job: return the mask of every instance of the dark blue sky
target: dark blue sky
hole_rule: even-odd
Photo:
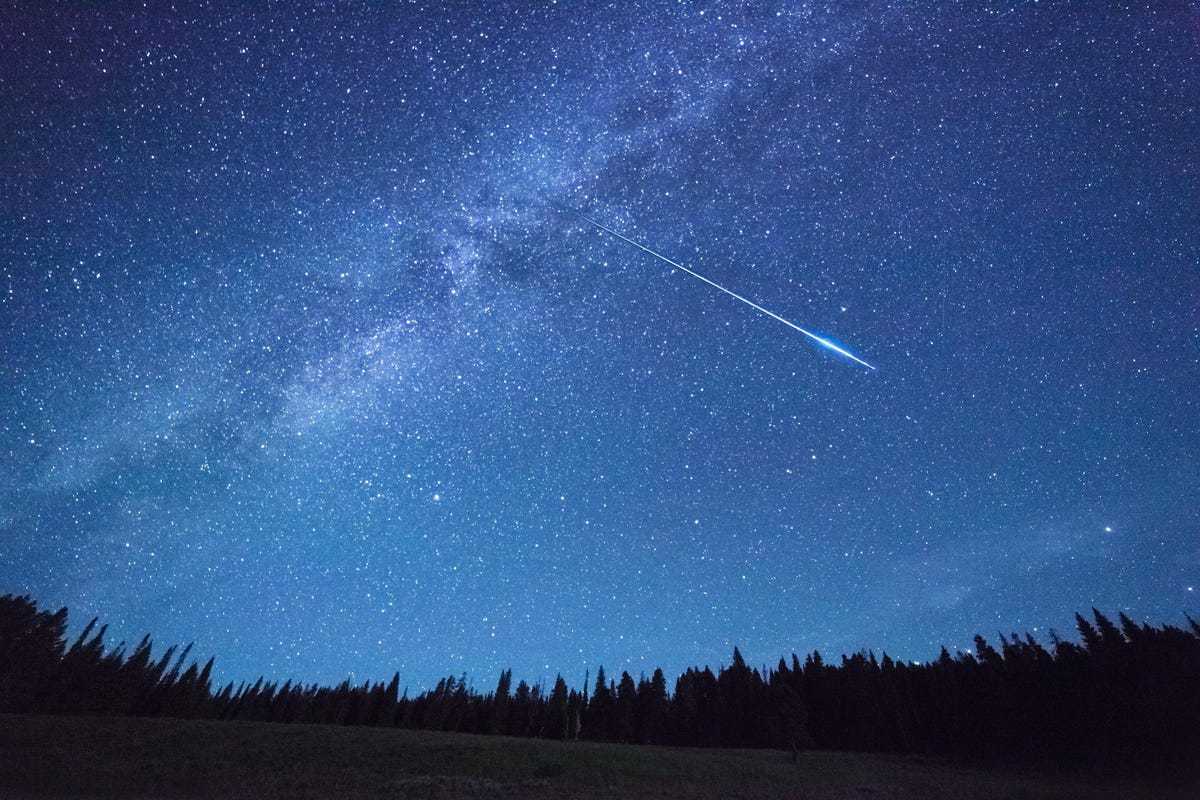
[[[867,647],[918,660],[999,631],[1069,629],[1073,611],[1092,607],[1174,622],[1200,603],[1200,119],[1200,7],[1169,1],[1144,3],[916,3],[592,4],[327,5],[248,12],[239,4],[10,8],[0,29],[0,587],[111,622],[118,638],[194,642],[226,678],[401,677],[415,687],[454,671],[489,686],[502,666],[534,680],[561,672],[578,685],[586,668],[637,671],[725,661],[736,643],[754,664],[818,647],[829,655]],[[872,373],[557,208],[575,208],[849,349],[879,368]]]

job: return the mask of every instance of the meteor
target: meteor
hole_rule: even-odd
[[[831,341],[817,334],[813,333],[696,272],[634,240],[629,238],[597,221],[577,212],[572,212],[593,226],[639,249],[738,300],[765,315],[782,323],[804,335],[821,346],[847,358],[871,370],[877,370],[874,366]]]

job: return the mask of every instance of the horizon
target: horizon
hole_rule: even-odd
[[[973,647],[938,645],[938,654],[922,659],[900,657],[884,649],[868,646],[842,652],[826,651],[821,648],[794,649],[764,661],[745,658],[745,649],[735,642],[726,653],[729,660],[686,662],[674,671],[657,664],[639,667],[637,673],[626,667],[606,667],[602,662],[584,670],[586,679],[577,685],[566,672],[558,670],[539,676],[513,674],[517,681],[540,687],[550,686],[561,676],[572,690],[590,692],[599,668],[603,668],[612,683],[627,671],[635,680],[649,676],[657,669],[662,669],[670,695],[678,678],[689,670],[721,672],[732,662],[733,649],[741,652],[747,666],[756,671],[774,670],[781,659],[791,666],[794,656],[803,664],[808,657],[818,653],[827,666],[839,666],[842,660],[858,655],[871,656],[882,662],[886,656],[898,663],[918,666],[935,662],[943,649],[955,658],[964,655],[976,656]],[[308,680],[298,675],[272,675],[264,672],[250,677],[230,677],[221,673],[221,654],[204,652],[195,641],[163,642],[148,632],[130,639],[106,633],[104,641],[106,653],[124,647],[126,655],[147,635],[152,645],[152,662],[161,658],[167,648],[175,648],[172,664],[184,647],[190,647],[189,663],[203,664],[213,659],[212,689],[214,693],[229,685],[235,687],[252,685],[257,681],[282,685],[286,682],[294,685],[334,687],[347,680],[353,685],[386,683],[393,674],[400,678],[400,691],[405,695],[429,692],[443,679],[465,677],[467,686],[473,691],[488,693],[486,675],[466,670],[442,673],[432,682],[418,684],[406,683],[404,673],[398,670],[376,676],[364,676],[352,670],[340,677]],[[1000,644],[1001,638],[1030,635],[1040,645],[1052,651],[1052,636],[1077,645],[1082,641],[1074,618],[1070,625],[1062,628],[1051,627],[970,635],[972,646],[976,635],[981,635],[992,647]],[[112,629],[101,616],[81,618],[68,610],[66,645],[70,648],[93,619],[97,622],[89,637],[94,636],[101,626]],[[1176,620],[1130,618],[1138,624],[1179,627]],[[490,676],[497,679],[503,671],[513,671],[511,667],[502,665]],[[62,608],[38,605],[40,611],[56,611]],[[1091,614],[1100,613],[1112,620],[1102,609],[1091,608]],[[1181,613],[1186,621],[1193,621],[1187,611]],[[1080,611],[1089,624],[1095,619]],[[483,677],[483,684],[475,683]]]

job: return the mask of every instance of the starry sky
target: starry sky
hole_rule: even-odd
[[[74,4],[9,7],[0,37],[0,588],[110,622],[114,638],[194,643],[222,678],[385,679],[396,669],[414,689],[458,672],[489,689],[502,666],[534,681],[563,673],[576,686],[595,666],[637,672],[725,662],[736,643],[754,664],[819,647],[828,657],[866,647],[917,660],[1000,631],[1070,629],[1073,612],[1091,607],[1174,623],[1200,603],[1200,23],[1200,3],[914,2],[295,4]],[[580,211],[846,348],[877,367],[873,373],[581,220]]]

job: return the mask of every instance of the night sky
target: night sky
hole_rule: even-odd
[[[111,638],[189,643],[217,660],[217,678],[386,679],[395,670],[414,689],[459,672],[487,690],[503,666],[535,682],[560,672],[578,687],[586,669],[645,671],[727,662],[736,643],[753,665],[819,647],[828,658],[864,647],[919,660],[1001,631],[1071,632],[1073,611],[1091,608],[1176,624],[1200,604],[1200,308],[1200,3],[1140,3],[777,3],[530,3],[277,6],[249,13],[243,4],[14,4],[0,23],[0,588],[111,623]],[[571,214],[577,210],[836,343],[878,368],[872,372]]]

